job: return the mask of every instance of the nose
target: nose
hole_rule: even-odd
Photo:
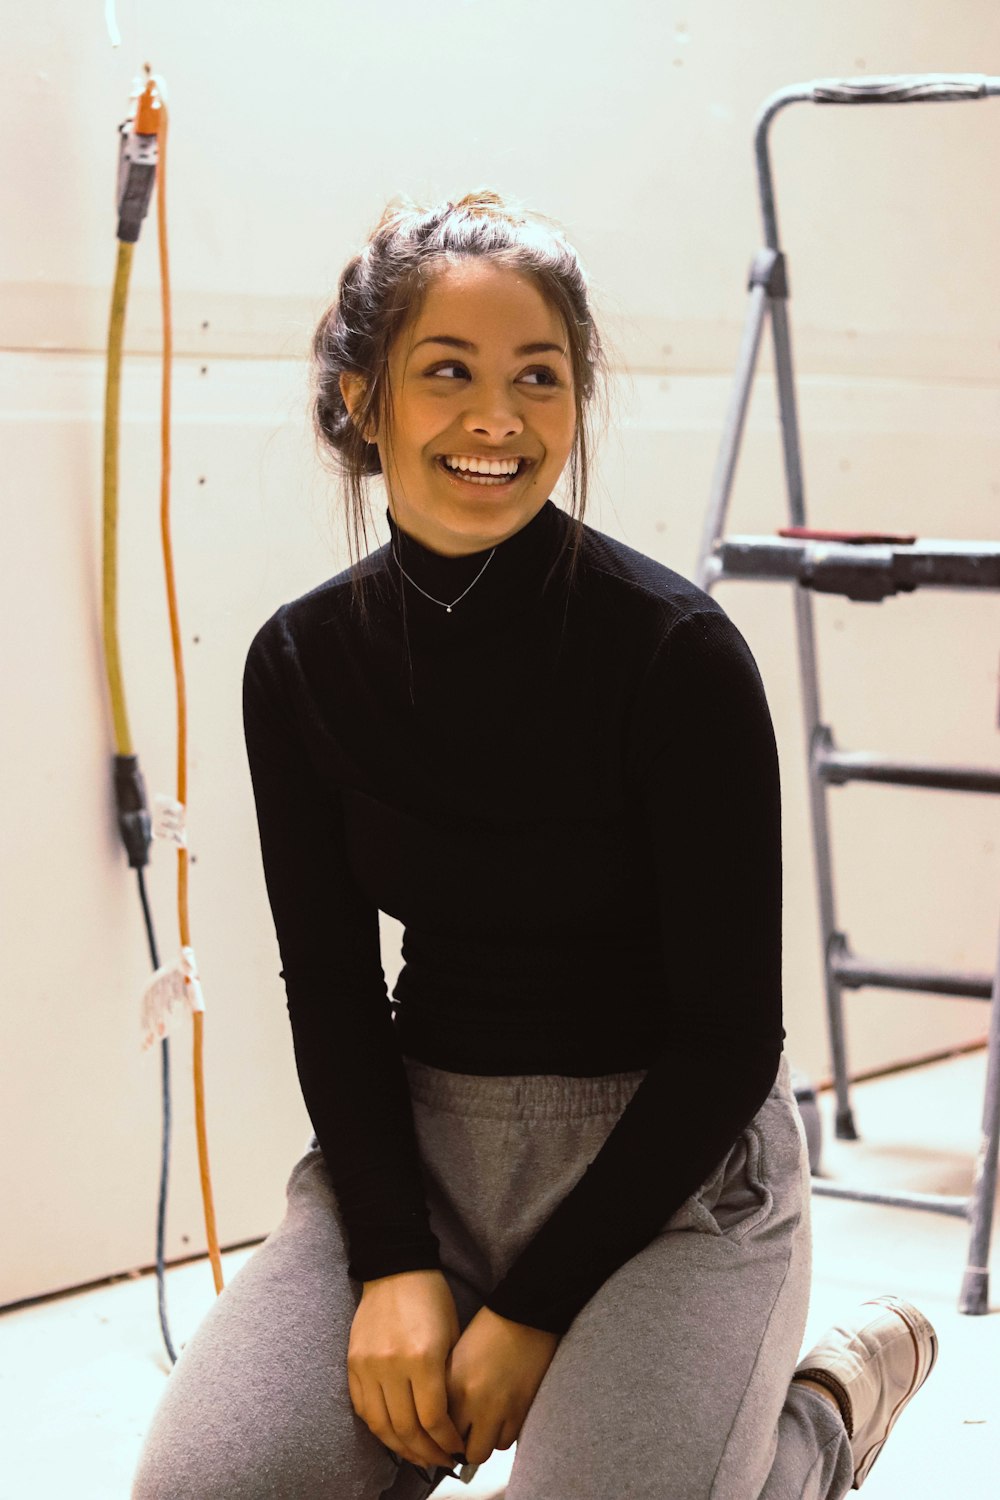
[[[516,395],[505,384],[497,386],[480,386],[470,401],[463,419],[464,431],[486,437],[495,442],[503,441],[523,431],[524,423],[519,413]]]

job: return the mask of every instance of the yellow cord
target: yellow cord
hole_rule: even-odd
[[[133,755],[121,667],[117,624],[118,602],[117,572],[118,474],[119,420],[122,352],[128,287],[134,248],[132,243],[119,242],[109,328],[105,402],[103,470],[103,640],[116,754]]]

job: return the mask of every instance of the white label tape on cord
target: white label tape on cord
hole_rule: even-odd
[[[204,1012],[205,1006],[193,950],[189,947],[183,947],[179,958],[155,970],[143,992],[141,1010],[142,1049],[147,1050],[156,1042],[175,1029],[179,1015],[186,1013]]]
[[[166,840],[180,847],[186,847],[185,808],[183,804],[167,795],[158,792],[153,798],[154,808],[152,826],[153,837]]]

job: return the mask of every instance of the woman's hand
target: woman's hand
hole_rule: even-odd
[[[516,1440],[538,1388],[560,1342],[560,1336],[503,1318],[484,1306],[474,1316],[452,1350],[447,1373],[448,1408],[465,1445],[462,1450],[470,1463],[483,1464],[495,1449],[508,1450]]]
[[[424,1270],[396,1274],[364,1283],[364,1290],[352,1324],[347,1358],[349,1387],[354,1410],[380,1441],[407,1461],[431,1469],[440,1465],[452,1467],[462,1450],[462,1440],[449,1414],[445,1372],[447,1358],[459,1335],[459,1321],[451,1291],[441,1271]]]

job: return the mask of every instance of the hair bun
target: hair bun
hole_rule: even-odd
[[[481,187],[466,194],[458,201],[449,203],[447,207],[455,211],[461,211],[477,217],[486,217],[496,214],[516,222],[524,219],[524,204],[519,200],[508,198],[487,187]]]
[[[371,239],[401,230],[412,232],[420,225],[435,226],[455,216],[481,220],[501,220],[518,229],[535,222],[557,228],[545,216],[531,211],[523,200],[506,195],[486,186],[479,186],[458,199],[431,206],[421,203],[405,192],[398,192],[386,206],[371,235]]]

